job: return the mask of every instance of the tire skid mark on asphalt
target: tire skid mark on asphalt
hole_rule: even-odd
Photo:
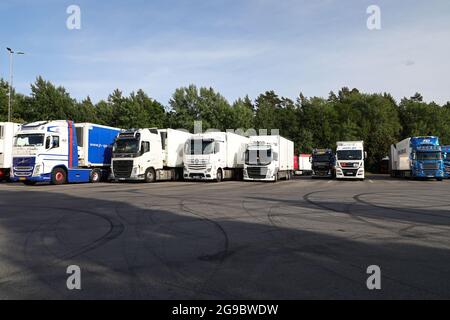
[[[382,227],[374,223],[365,220],[359,217],[355,217],[351,212],[347,212],[333,208],[328,207],[320,204],[309,199],[309,197],[315,194],[319,193],[323,193],[326,191],[317,191],[304,195],[304,199],[314,205],[320,208],[338,213],[349,214],[357,220],[361,220],[365,222],[378,228],[381,228],[385,230],[388,230],[397,234],[398,231],[394,231],[386,227]],[[398,283],[404,286],[414,289],[419,290],[438,297],[440,295],[437,293],[429,290],[418,286],[412,285],[401,280],[388,276],[384,275],[385,278]],[[358,268],[364,272],[366,271],[359,266],[355,265],[351,263],[346,263],[351,266]],[[345,263],[344,261],[340,261],[341,263]],[[353,197],[354,199],[357,195]]]
[[[148,241],[147,240],[141,231],[141,227],[145,227],[149,224],[145,223],[141,223],[142,221],[139,217],[143,217],[147,220],[153,225],[149,232],[154,232],[164,224],[164,222],[157,223],[150,217],[155,213],[148,214],[148,210],[152,210],[153,205],[145,202],[145,208],[138,208],[139,212],[137,215],[137,221],[139,222],[134,228],[134,232],[140,243],[146,252],[150,253],[170,275],[174,277],[181,278],[185,275],[180,272],[180,271],[173,268],[168,261],[161,256],[155,248],[155,244],[153,242],[151,247],[147,245]],[[185,290],[187,289],[174,283],[163,281],[158,280],[158,283],[166,285],[173,287],[179,287]],[[144,284],[147,281],[142,280]],[[137,251],[135,247],[133,251]],[[137,277],[141,278],[137,273]]]
[[[171,278],[179,279],[179,281],[156,280],[159,284],[183,290],[189,292],[195,297],[198,293],[198,289],[188,286],[179,285],[178,282],[182,283],[186,279],[188,279],[191,275],[186,273],[181,270],[174,267],[169,261],[169,259],[165,253],[165,250],[155,250],[155,248],[164,248],[164,242],[157,246],[153,242],[151,247],[147,245],[147,240],[143,234],[140,227],[149,225],[145,223],[138,223],[135,227],[135,233],[144,249],[157,259],[161,265],[169,274]],[[157,222],[152,217],[155,213],[151,211],[149,215],[149,210],[155,210],[155,208],[160,208],[160,205],[154,205],[147,202],[145,204],[145,208],[140,208],[139,212],[139,216],[144,218],[152,224],[152,229],[147,229],[151,232],[156,232],[159,228],[163,227],[168,230],[170,230],[180,235],[179,230],[172,229],[171,224],[181,221],[178,219],[174,219],[170,221],[165,221]],[[203,290],[205,294],[213,296],[219,296],[219,293]],[[172,208],[177,207],[181,208],[181,201],[177,204],[172,204],[163,207],[168,207]],[[194,236],[191,233],[185,234],[189,236]],[[177,294],[176,292],[172,292],[172,296]],[[141,281],[145,283],[145,279]],[[155,279],[151,280],[155,282]]]
[[[214,254],[208,255],[212,258],[207,261],[213,262],[217,261],[216,265],[210,274],[206,279],[201,285],[197,287],[196,293],[202,294],[206,288],[208,284],[212,279],[220,270],[223,264],[230,255],[229,248],[230,243],[228,235],[224,227],[218,222],[212,219],[207,217],[206,214],[200,213],[196,209],[195,211],[186,205],[186,200],[181,200],[181,206],[183,211],[189,213],[202,219],[214,225],[223,237],[223,248],[220,248],[218,252]]]
[[[110,224],[110,228],[107,233],[95,240],[77,249],[74,249],[61,256],[51,252],[47,245],[42,241],[44,233],[39,234],[41,239],[41,244],[46,250],[52,254],[55,259],[48,264],[51,265],[57,265],[61,261],[65,261],[73,259],[79,257],[79,256],[94,250],[119,237],[123,231],[123,226],[117,223],[108,217],[91,211],[82,210],[78,210],[58,208],[60,210],[65,210],[71,211],[77,213],[81,212],[87,214],[102,218]],[[54,284],[49,283],[45,278],[38,273],[38,276],[41,280],[46,283],[49,288],[55,287]],[[27,254],[28,261],[34,260],[35,259],[30,259],[31,255]],[[35,268],[40,270],[42,267]],[[49,209],[57,209],[55,208],[46,208]],[[59,293],[63,294],[62,292]]]
[[[119,237],[123,233],[124,226],[105,215],[90,211],[67,208],[40,206],[32,206],[14,205],[15,208],[33,209],[56,210],[56,214],[61,215],[60,211],[69,211],[77,213],[82,213],[97,217],[107,221],[110,226],[109,230],[105,234],[93,241],[76,249],[74,249],[60,256],[50,251],[46,244],[42,242],[42,232],[49,231],[45,228],[50,224],[54,227],[55,223],[51,224],[51,221],[55,221],[55,217],[50,218],[39,225],[28,233],[23,246],[23,255],[25,260],[29,262],[28,267],[35,271],[38,278],[47,285],[49,289],[55,290],[54,286],[41,276],[40,271],[46,269],[50,266],[55,266],[62,261],[67,261],[94,250]],[[29,251],[31,244],[31,240],[34,235],[40,233],[41,244],[49,254],[53,256],[53,260],[46,262],[45,266],[40,266],[33,263],[35,259],[31,259],[32,255]],[[28,269],[7,274],[1,281],[0,279],[0,284],[4,283],[7,279],[24,273],[28,273]],[[54,230],[50,229],[50,233]],[[56,220],[59,221],[60,217]],[[49,211],[53,213],[55,211]]]
[[[358,202],[368,206],[374,207],[379,209],[396,211],[410,214],[417,215],[436,217],[440,218],[447,219],[449,220],[449,224],[450,226],[450,215],[448,216],[437,214],[412,211],[416,209],[414,208],[394,208],[375,204],[362,199],[364,196],[371,195],[373,195],[369,193],[364,193],[353,196],[353,199]],[[379,194],[381,193],[376,193]],[[421,209],[420,207],[419,210]]]

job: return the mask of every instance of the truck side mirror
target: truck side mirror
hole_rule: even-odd
[[[278,153],[275,152],[273,155],[273,157],[274,161],[278,161],[279,160],[279,156]]]
[[[312,162],[312,157],[309,157],[309,162],[312,163],[313,161]]]
[[[367,152],[364,152],[364,158],[367,159],[368,157],[368,156]]]

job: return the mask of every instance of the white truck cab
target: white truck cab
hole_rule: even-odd
[[[337,142],[336,157],[336,179],[354,179],[365,180],[365,158],[368,156],[364,150],[364,141],[344,141],[342,142]]]
[[[19,129],[21,125],[16,123],[8,122],[0,122],[0,181],[9,179],[10,174],[12,166],[12,154],[14,141],[14,137]]]
[[[148,128],[144,129],[129,130],[120,134],[115,141],[113,148],[112,168],[113,180],[118,181],[144,181],[149,183],[157,181],[168,180],[178,180],[182,178],[183,170],[183,149],[186,142],[192,134],[180,130]]]
[[[248,138],[229,132],[213,132],[209,133],[199,134],[194,135],[186,142],[184,152],[184,179],[189,180],[198,180],[215,181],[220,182],[225,179],[232,179],[241,180],[243,175],[245,149],[248,142]]]
[[[270,181],[275,182],[281,179],[291,180],[294,170],[294,143],[280,136],[251,136],[245,154],[244,180],[249,181]]]

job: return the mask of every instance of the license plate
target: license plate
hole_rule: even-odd
[[[19,181],[26,181],[26,178],[19,178]]]

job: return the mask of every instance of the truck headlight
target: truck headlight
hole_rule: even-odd
[[[41,174],[41,170],[42,166],[39,164],[37,165],[36,165],[34,169],[33,176],[39,176]]]

